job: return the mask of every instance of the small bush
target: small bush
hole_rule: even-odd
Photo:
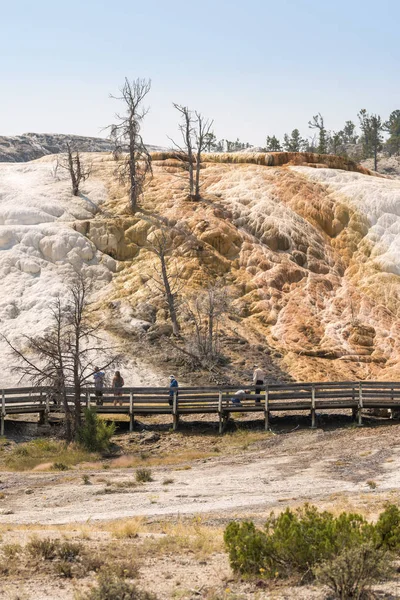
[[[27,552],[33,557],[40,557],[46,560],[52,560],[56,558],[59,546],[59,541],[48,538],[41,539],[34,536],[28,543],[26,547]]]
[[[56,563],[55,566],[55,571],[58,576],[66,578],[73,578],[74,574],[73,572],[73,568],[71,563],[65,560],[61,560],[61,561]]]
[[[65,541],[59,545],[57,551],[57,555],[62,561],[69,562],[74,562],[81,553],[82,552],[82,548],[81,544],[77,543],[73,543],[69,541]]]
[[[93,572],[97,573],[101,570],[105,563],[104,558],[99,554],[86,554],[82,556],[81,564],[83,569],[86,574]]]
[[[126,559],[118,561],[112,562],[105,565],[101,569],[101,573],[105,575],[131,579],[138,577],[139,573],[139,569],[137,564],[133,560]]]
[[[400,511],[398,507],[394,505],[387,505],[384,511],[380,515],[375,527],[375,542],[377,547],[387,550],[399,552],[400,550]]]
[[[82,476],[83,484],[85,485],[89,485],[91,484],[89,475],[85,474]]]
[[[150,469],[142,468],[141,469],[137,469],[135,477],[137,482],[149,482],[153,481],[152,475]]]
[[[20,544],[15,543],[13,544],[4,544],[1,549],[3,554],[5,558],[10,559],[14,559],[22,550],[22,548]]]
[[[77,596],[77,600],[156,600],[155,596],[149,593],[140,590],[134,585],[128,582],[123,578],[105,573],[101,573],[98,577],[96,586],[94,586],[88,591]]]
[[[391,564],[386,552],[382,550],[377,550],[373,544],[369,542],[356,547],[346,548],[337,556],[331,560],[323,563],[315,569],[315,575],[320,582],[330,588],[338,599],[343,600],[353,599],[358,600],[363,599],[373,583],[380,579],[385,578],[388,574],[388,563]]]
[[[69,467],[65,464],[61,462],[57,462],[55,463],[54,463],[52,468],[55,470],[64,471],[69,470]]]
[[[100,452],[108,450],[111,444],[111,437],[114,435],[116,426],[115,423],[107,423],[106,421],[99,419],[95,411],[96,410],[86,408],[84,411],[84,423],[77,433],[77,441],[87,450],[93,452]]]
[[[164,485],[169,485],[174,483],[174,479],[172,478],[165,478],[162,483]]]

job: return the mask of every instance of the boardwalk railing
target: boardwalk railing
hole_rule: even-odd
[[[363,409],[385,409],[400,410],[400,382],[382,382],[364,381],[362,382],[337,382],[291,383],[257,386],[257,395],[255,386],[241,387],[251,392],[243,395],[238,403],[232,400],[239,387],[183,387],[170,396],[170,388],[121,388],[116,396],[111,388],[104,388],[102,397],[96,397],[95,388],[86,388],[81,392],[80,402],[81,408],[95,406],[98,413],[109,414],[127,414],[130,418],[130,430],[132,430],[135,416],[158,415],[171,415],[174,429],[178,427],[180,417],[185,415],[204,414],[218,414],[220,433],[224,430],[231,413],[262,413],[265,420],[265,430],[269,429],[270,412],[293,412],[306,411],[310,413],[312,427],[316,427],[316,413],[323,411],[350,409],[361,426]],[[38,413],[42,422],[46,422],[51,413],[63,413],[64,408],[51,388],[25,388],[2,389],[1,420],[1,435],[4,435],[4,419],[6,415]],[[67,390],[68,404],[72,407],[75,401],[72,388]]]

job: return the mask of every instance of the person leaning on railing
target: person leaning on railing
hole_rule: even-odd
[[[170,377],[170,382],[169,389],[170,387],[169,394],[169,403],[171,407],[173,404],[174,393],[176,393],[176,396],[178,396],[178,382],[175,377],[172,374]]]
[[[250,390],[241,390],[243,389],[236,391],[234,395],[231,397],[231,401],[233,405],[239,406],[243,406],[242,405],[241,401],[247,397],[245,396],[251,394]]]

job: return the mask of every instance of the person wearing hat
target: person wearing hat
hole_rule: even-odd
[[[174,376],[175,375],[170,375],[170,380],[169,403],[171,407],[173,404],[173,400],[174,394],[175,392],[177,397],[178,395],[178,382]]]
[[[260,395],[263,387],[265,383],[265,374],[264,370],[259,367],[258,365],[254,365],[253,380],[253,384],[255,387],[255,393],[256,395]],[[256,403],[260,403],[261,400],[258,398],[256,398]]]

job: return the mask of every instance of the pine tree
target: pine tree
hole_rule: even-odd
[[[283,146],[284,150],[290,152],[299,152],[303,151],[306,143],[304,139],[302,138],[298,129],[294,129],[291,133],[289,137],[288,133],[284,135],[284,139]]]
[[[361,139],[363,147],[363,153],[365,158],[374,157],[374,170],[377,171],[378,161],[378,152],[383,148],[383,138],[382,131],[384,126],[380,116],[374,114],[370,115],[364,108],[358,113],[362,135]]]
[[[270,152],[277,152],[282,151],[282,147],[280,142],[278,138],[274,135],[272,136],[267,136],[266,145],[266,150]]]
[[[396,155],[400,154],[400,110],[395,110],[390,114],[389,119],[385,122],[383,126],[383,130],[389,133],[389,137],[385,145],[390,155],[396,154]]]
[[[345,143],[356,144],[358,139],[358,137],[356,133],[356,125],[350,120],[345,122],[345,125],[341,133],[342,133],[343,141]]]

